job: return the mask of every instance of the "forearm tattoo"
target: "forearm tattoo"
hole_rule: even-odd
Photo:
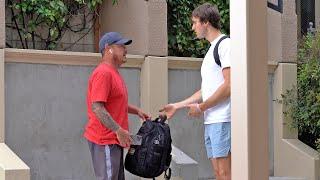
[[[106,110],[103,103],[99,102],[96,102],[92,103],[92,110],[98,118],[102,123],[104,126],[113,131],[117,131],[120,127],[114,120],[111,116]]]

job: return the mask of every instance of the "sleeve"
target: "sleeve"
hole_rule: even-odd
[[[229,38],[224,40],[220,43],[219,48],[218,50],[221,64],[221,68],[223,69],[231,66],[230,58],[231,46],[231,39]]]
[[[91,83],[92,88],[91,89],[91,101],[94,102],[107,102],[108,100],[108,98],[112,88],[112,78],[110,73],[100,73],[98,72],[94,77],[92,80],[92,85]]]

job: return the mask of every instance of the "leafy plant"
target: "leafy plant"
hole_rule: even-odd
[[[7,4],[6,8],[10,8],[11,18],[11,22],[6,22],[6,27],[15,31],[17,31],[22,48],[26,49],[31,48],[35,49],[37,40],[44,43],[44,46],[39,49],[55,49],[57,45],[67,30],[75,33],[80,32],[85,32],[85,35],[80,38],[82,38],[90,32],[94,26],[94,24],[99,14],[99,8],[97,8],[102,2],[104,0],[7,0]],[[74,18],[80,19],[80,23],[73,23]],[[14,46],[7,42],[7,47],[12,47]],[[113,4],[117,4],[117,0],[112,0]],[[65,50],[69,48],[68,46]]]
[[[173,56],[194,57],[203,57],[209,47],[209,43],[205,40],[200,40],[196,39],[195,35],[191,28],[192,28],[191,17],[192,11],[198,6],[206,2],[209,2],[217,6],[221,15],[221,19],[222,31],[228,34],[230,21],[229,20],[229,0],[192,0],[194,1],[186,0],[167,0],[168,12],[168,43],[169,55]]]
[[[303,40],[300,46],[298,54],[297,77],[297,87],[294,87],[282,95],[283,99],[282,103],[288,106],[285,112],[285,116],[292,119],[292,127],[298,129],[299,135],[299,139],[314,148],[320,150],[320,34],[319,32],[314,35],[308,34]]]

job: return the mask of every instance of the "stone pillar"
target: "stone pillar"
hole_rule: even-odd
[[[133,54],[145,55],[162,56],[166,56],[168,53],[167,26],[167,4],[165,0],[133,0],[119,0],[117,5],[112,5],[112,1],[104,1],[101,7],[101,14],[100,19],[102,30],[101,28],[101,33],[112,31],[117,31],[127,37],[132,38],[133,42],[132,45],[128,46],[128,53]]]
[[[232,114],[232,180],[269,180],[268,136],[268,95],[267,88],[268,84],[267,75],[267,1],[263,0],[246,0],[244,1],[230,1],[231,35],[232,39],[231,63],[232,71],[231,78],[232,86],[231,90]]]
[[[159,112],[157,111],[162,107],[168,103],[168,62],[167,57],[159,57],[147,56],[141,69],[141,106],[143,110],[149,113],[154,117],[158,116]]]

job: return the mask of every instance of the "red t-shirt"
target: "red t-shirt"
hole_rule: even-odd
[[[89,81],[87,95],[87,104],[88,122],[85,128],[84,137],[90,141],[100,145],[113,144],[119,144],[116,134],[109,129],[105,127],[91,110],[91,106],[93,102],[104,102],[106,110],[112,117],[123,129],[128,130],[128,95],[126,86],[124,81],[118,71],[113,67],[105,63],[100,63],[90,76]]]

